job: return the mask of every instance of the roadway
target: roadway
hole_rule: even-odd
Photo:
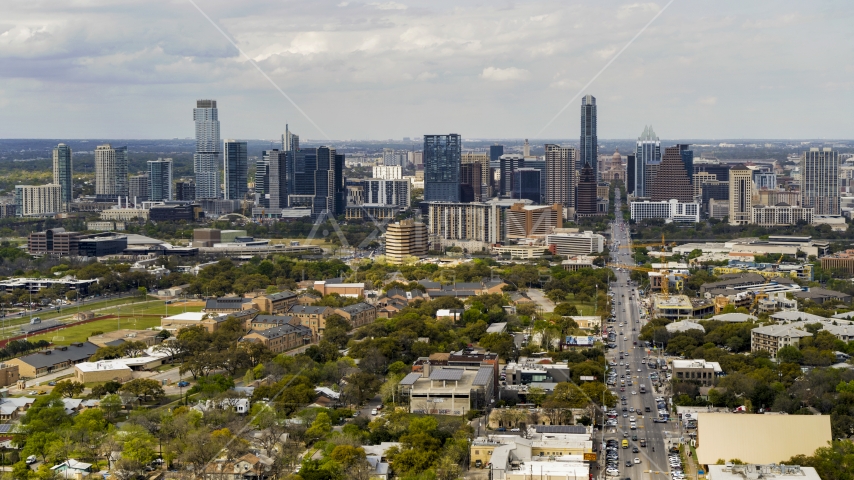
[[[625,406],[619,399],[616,406],[617,416],[617,427],[605,427],[603,435],[605,440],[613,438],[620,442],[627,437],[629,441],[629,449],[619,448],[620,477],[635,479],[668,479],[669,466],[667,456],[669,430],[678,430],[673,422],[655,424],[658,408],[655,399],[660,396],[667,400],[667,396],[662,394],[663,390],[655,388],[648,375],[653,372],[664,374],[659,370],[650,369],[643,360],[648,358],[647,351],[638,337],[641,328],[648,319],[641,319],[641,305],[636,287],[631,284],[629,271],[615,270],[616,280],[611,287],[613,306],[615,310],[615,322],[606,324],[616,333],[617,348],[608,349],[607,358],[618,365],[610,368],[616,371],[617,377],[616,385],[610,389],[618,399],[625,398]],[[612,234],[612,258],[619,264],[632,264],[631,249],[618,247],[630,244],[629,226],[622,220],[620,213],[620,198],[618,190],[615,199],[615,211],[619,217],[611,224]],[[626,467],[625,461],[640,458],[641,463]],[[630,419],[633,415],[636,419],[637,430],[630,430]],[[647,393],[640,393],[639,385],[645,385]],[[646,447],[640,447],[640,439],[646,439]],[[621,380],[625,380],[625,392],[621,391]],[[636,412],[622,411],[624,406]],[[637,447],[639,452],[633,454],[632,447]],[[632,435],[637,435],[637,441],[632,441]],[[619,358],[623,351],[623,360]],[[650,412],[643,411],[648,407]]]

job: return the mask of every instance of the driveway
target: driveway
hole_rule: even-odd
[[[542,289],[529,289],[527,293],[529,297],[533,300],[544,313],[550,313],[554,311],[555,305],[552,301],[545,296]]]

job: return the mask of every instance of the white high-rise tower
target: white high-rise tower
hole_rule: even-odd
[[[220,198],[219,167],[221,163],[220,125],[218,119],[218,112],[216,100],[197,100],[197,106],[193,112],[195,127],[196,146],[194,156],[194,169],[196,181],[196,199]]]

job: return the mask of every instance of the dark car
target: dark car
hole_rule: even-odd
[[[627,460],[625,463],[625,466],[628,467],[632,467],[632,465],[633,465],[631,460]]]
[[[635,453],[639,453],[639,449],[635,446],[632,447],[632,452]]]
[[[646,406],[644,409],[645,412],[651,412],[651,411],[650,407]]]
[[[179,381],[177,384],[178,387],[187,387],[191,384],[187,381]]]

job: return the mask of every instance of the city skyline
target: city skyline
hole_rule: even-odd
[[[221,1],[198,2],[201,13],[190,3],[163,4],[163,8],[93,2],[49,8],[40,4],[6,6],[5,24],[0,29],[0,62],[5,81],[0,93],[0,114],[6,138],[182,138],[194,135],[181,106],[197,98],[218,98],[223,109],[223,131],[231,138],[277,138],[288,121],[310,139],[402,138],[444,131],[460,132],[465,138],[572,138],[579,121],[569,108],[538,136],[534,135],[577,94],[597,96],[601,110],[601,138],[634,138],[641,125],[652,124],[668,138],[847,138],[854,110],[850,66],[818,69],[814,65],[834,65],[852,49],[844,34],[852,9],[841,1],[808,7],[796,2],[776,2],[773,7],[727,1],[710,5],[676,2],[565,5],[554,0],[504,5],[461,5],[438,1],[426,6],[409,3],[314,2],[304,5],[264,4],[238,8]],[[127,27],[103,30],[97,37],[83,34],[94,23]],[[267,36],[265,26],[282,19],[291,27]],[[457,112],[478,109],[482,120],[472,124]],[[107,115],[125,104],[135,104],[129,115]],[[257,71],[235,45],[258,65]],[[343,81],[334,71],[350,72]],[[810,123],[792,120],[809,115]],[[271,83],[293,100],[292,105]]]

